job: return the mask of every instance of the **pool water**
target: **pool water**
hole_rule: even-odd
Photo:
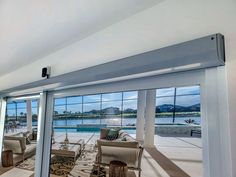
[[[84,125],[80,127],[64,127],[66,126],[58,127],[54,127],[54,132],[67,132],[80,133],[78,132],[87,133],[99,133],[101,128],[105,128],[106,127],[96,126],[90,126],[92,125],[84,126]],[[185,125],[186,127],[186,123],[161,123],[159,124],[155,124],[155,126],[161,126],[159,127],[165,126],[169,126],[167,127],[174,126],[183,126]],[[121,127],[121,129],[126,131],[127,133],[132,134],[136,134],[136,128],[135,126],[131,127],[133,126],[128,126],[126,127]],[[116,128],[114,127],[109,127],[109,126],[106,128]]]
[[[67,132],[80,133],[78,132],[87,133],[92,133],[90,132],[98,133],[100,132],[100,128],[91,128],[91,127],[80,129],[70,127],[66,128],[54,127],[54,132]],[[127,133],[132,134],[136,134],[136,128],[134,127],[129,128],[123,127],[122,130],[125,130]]]

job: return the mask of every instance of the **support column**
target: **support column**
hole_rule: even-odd
[[[43,92],[40,96],[39,116],[38,121],[39,119],[38,126],[38,130],[37,135],[38,133],[37,139],[36,156],[35,173],[35,177],[44,177],[48,176],[50,168],[50,161],[51,155],[50,157],[51,149],[50,151],[52,140],[52,131],[53,111],[53,94],[49,92]]]
[[[230,135],[229,128],[230,124],[229,119],[228,105],[227,84],[225,69],[225,67],[220,67],[210,68],[205,70],[205,82],[201,86],[201,107],[202,127],[203,155],[204,176],[209,177],[221,177],[223,176],[232,177],[232,166],[230,142]]]
[[[2,153],[3,141],[4,131],[4,127],[6,112],[6,104],[7,104],[5,99],[1,98],[0,99],[0,164],[1,162],[1,157]]]
[[[147,90],[146,93],[146,103],[145,120],[145,131],[144,146],[147,147],[154,147],[154,143],[155,127],[155,116],[156,98],[156,90],[154,89],[152,90]]]
[[[31,100],[27,100],[26,102],[27,106],[27,131],[32,132],[32,113]]]
[[[143,142],[144,135],[144,131],[145,115],[146,98],[146,90],[141,90],[143,91],[138,91],[138,97],[137,108],[137,112],[136,129],[136,138],[138,141]]]

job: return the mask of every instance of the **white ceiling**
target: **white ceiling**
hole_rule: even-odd
[[[0,1],[0,25],[7,21],[12,30],[8,30],[0,27],[0,31],[6,31],[0,33],[0,65],[0,90],[4,90],[32,82],[41,80],[41,68],[47,66],[51,66],[51,77],[55,76],[123,58],[156,49],[194,39],[216,33],[221,33],[225,36],[226,52],[226,67],[232,67],[236,54],[235,46],[236,46],[236,0],[197,0],[184,0],[180,2],[179,0],[144,0],[109,0],[105,1],[99,0],[99,6],[102,12],[91,15],[91,22],[82,31],[78,25],[75,29],[73,25],[82,23],[77,23],[75,15],[71,9],[67,14],[71,14],[71,18],[67,17],[63,22],[65,25],[56,23],[57,18],[52,18],[47,10],[47,16],[43,18],[41,12],[35,13],[38,14],[36,26],[43,24],[44,30],[40,29],[41,33],[29,33],[27,29],[21,30],[21,34],[12,31],[17,20],[9,20],[6,14],[4,18],[1,14],[13,13],[15,11],[20,14],[26,14],[19,10],[22,5],[14,1],[17,7],[13,11],[13,5],[7,10],[1,10],[11,5],[3,5],[4,0]],[[61,26],[57,28],[52,27],[48,29],[45,20],[50,24]],[[3,49],[11,50],[15,47],[18,50],[14,52],[9,52]],[[85,11],[89,11],[91,5],[87,4]],[[40,2],[40,4],[49,5],[48,0],[45,2]],[[60,14],[58,7],[57,14],[58,18],[62,18]],[[22,34],[26,38],[22,42]],[[104,14],[105,8],[109,15]],[[67,21],[73,17],[73,22]],[[97,16],[102,13],[104,16]],[[19,18],[19,14],[14,18]],[[2,41],[7,41],[4,45]],[[65,2],[73,2],[68,0]],[[11,4],[11,1],[6,2]],[[72,1],[75,3],[79,1]],[[89,13],[85,13],[89,16]]]
[[[98,31],[126,18],[159,2],[162,0],[81,0],[42,0],[38,1],[26,0],[17,1],[1,0],[0,3],[0,77],[15,70],[23,66],[33,62],[54,52],[76,41],[78,41]]]

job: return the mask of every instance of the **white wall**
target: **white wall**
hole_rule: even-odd
[[[131,17],[107,28],[57,52],[0,78],[0,90],[25,83],[39,80],[42,67],[48,65],[52,66],[52,75],[57,75],[113,60],[139,53],[159,48],[192,39],[219,32],[225,35],[226,45],[226,65],[227,81],[229,100],[229,122],[231,137],[231,144],[232,166],[236,167],[236,140],[234,136],[236,133],[236,108],[235,110],[236,101],[236,25],[235,21],[236,17],[236,1],[232,0],[184,0],[180,1],[176,0],[164,0],[163,2]],[[236,169],[233,167],[233,176],[236,176]]]
[[[210,0],[206,1],[202,0],[184,0],[180,2],[177,0],[166,0],[161,3],[118,23],[73,44],[59,51],[0,78],[0,90],[25,83],[34,81],[40,79],[41,68],[48,65],[52,66],[52,74],[53,76],[57,75],[113,60],[139,53],[159,48],[192,39],[219,32],[225,35],[226,39],[226,44],[228,48],[235,43],[236,23],[233,23],[236,16],[236,4],[234,0]]]

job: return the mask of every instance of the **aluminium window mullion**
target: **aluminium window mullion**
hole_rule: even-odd
[[[176,89],[175,87],[174,94],[174,101],[173,114],[173,123],[175,123],[175,118],[176,104]]]
[[[100,94],[100,126],[102,123],[102,94]]]
[[[68,116],[67,103],[67,96],[65,99],[66,102],[65,107],[66,113],[65,111],[66,116],[65,114],[66,122],[66,134],[67,132],[67,124]]]
[[[5,122],[8,122],[9,119],[8,116],[9,118],[8,114],[8,110],[7,103],[6,104],[6,111],[5,115],[6,113],[5,118]],[[5,130],[5,127],[4,128]]]
[[[15,102],[15,110],[16,116],[15,120],[17,121],[17,115],[18,117],[17,111],[18,107],[17,109],[17,102]]]
[[[122,92],[122,96],[121,107],[121,111],[120,109],[121,113],[121,127],[123,127],[123,103],[124,99],[123,101],[124,93],[125,92]]]
[[[84,123],[84,96],[82,96],[82,126]]]

